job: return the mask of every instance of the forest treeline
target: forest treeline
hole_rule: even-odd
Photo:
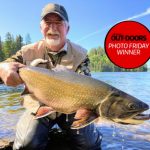
[[[113,64],[108,58],[106,54],[104,49],[100,47],[96,48],[94,48],[89,50],[88,53],[90,60],[90,67],[91,71],[98,72],[114,72],[135,71],[147,71],[147,66],[146,64],[138,68],[134,69],[127,69],[121,68]],[[9,31],[5,36],[5,40],[3,42],[0,35],[0,61],[2,61],[14,54],[16,53],[16,51],[20,50],[23,45],[26,45],[31,43],[31,39],[30,34],[28,34],[25,36],[25,40],[21,35],[17,35],[15,38]]]
[[[26,38],[24,40],[23,37],[21,35],[17,35],[14,37],[10,32],[6,33],[5,38],[5,39],[3,42],[0,35],[0,61],[2,61],[14,54],[19,50],[20,50],[23,45],[29,44],[31,43],[31,39],[30,34],[28,34],[24,37]]]
[[[138,68],[132,69],[127,69],[121,68],[113,64],[109,59],[106,54],[104,49],[100,47],[96,48],[94,48],[90,50],[89,50],[88,54],[90,59],[90,65],[91,65],[90,67],[92,71],[97,72],[132,72],[147,71],[147,65],[145,64],[142,66]]]

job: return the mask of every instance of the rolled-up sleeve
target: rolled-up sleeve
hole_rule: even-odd
[[[77,73],[89,76],[91,76],[90,67],[90,61],[88,57],[88,55],[85,60],[80,64],[76,70]]]
[[[4,62],[16,62],[23,63],[22,51],[20,50],[15,54],[11,56],[11,57],[6,59]]]

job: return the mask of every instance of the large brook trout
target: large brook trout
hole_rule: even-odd
[[[66,114],[70,114],[75,113],[75,119],[72,125],[72,128],[75,129],[81,128],[87,125],[95,120],[99,117],[102,117],[112,121],[124,124],[139,124],[146,120],[150,119],[150,115],[141,113],[149,109],[149,106],[143,102],[132,96],[110,85],[96,79],[83,75],[78,74],[74,72],[66,70],[50,70],[42,68],[30,66],[19,68],[19,73],[22,80],[24,81],[26,88],[24,93],[29,94],[50,108],[49,111],[54,112],[58,112]]]

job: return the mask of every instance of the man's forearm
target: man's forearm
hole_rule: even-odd
[[[13,55],[9,58],[8,58],[2,62],[0,62],[0,65],[3,63],[9,62],[7,63],[12,62],[16,62],[23,63],[23,59],[21,50],[19,51],[14,55]],[[2,79],[1,78],[1,73],[2,71],[0,66],[0,84],[3,84],[4,83]]]

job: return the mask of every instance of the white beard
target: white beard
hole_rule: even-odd
[[[58,39],[50,39],[46,38],[46,43],[50,46],[56,46],[60,44],[60,38]]]

